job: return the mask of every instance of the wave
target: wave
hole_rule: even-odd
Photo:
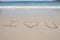
[[[0,6],[0,8],[58,8],[59,10],[60,6]]]

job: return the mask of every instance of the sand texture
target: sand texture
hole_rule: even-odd
[[[58,9],[2,9],[0,12],[0,40],[60,40],[60,11],[59,13],[60,10]],[[44,12],[44,10],[45,10],[45,11]],[[53,11],[52,12],[52,10],[53,10]],[[50,15],[50,13],[51,13],[51,14]]]

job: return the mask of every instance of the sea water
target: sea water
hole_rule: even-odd
[[[2,8],[1,11],[1,15],[4,16],[47,16],[51,15],[49,16],[54,15],[60,15],[60,9],[54,9],[50,8],[52,9],[44,8]]]
[[[0,8],[3,8],[1,9],[2,15],[8,15],[9,16],[9,15],[11,16],[12,15],[13,16],[13,15],[16,15],[16,16],[23,16],[24,15],[24,16],[41,16],[41,15],[56,15],[57,14],[57,15],[60,15],[60,14],[59,14],[60,12],[59,11],[60,11],[60,9],[53,9],[51,8],[51,9],[43,9],[43,8],[40,8],[45,6],[60,6],[60,2],[55,2],[55,1],[4,1],[4,2],[0,2]],[[33,9],[35,7],[35,9]],[[5,8],[7,8],[6,10]],[[40,7],[40,6],[42,6]],[[11,8],[11,9],[10,9]],[[31,9],[30,9],[31,8]]]
[[[0,6],[60,6],[60,2],[50,1],[3,1],[5,2],[0,2]]]

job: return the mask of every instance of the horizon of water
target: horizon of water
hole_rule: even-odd
[[[0,6],[60,6],[60,2],[52,1],[0,1]]]

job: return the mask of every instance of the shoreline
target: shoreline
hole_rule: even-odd
[[[51,8],[56,9],[60,9],[60,6],[0,6],[0,8]]]

